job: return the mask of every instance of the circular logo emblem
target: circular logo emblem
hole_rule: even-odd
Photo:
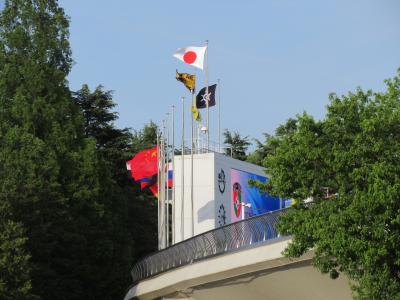
[[[222,226],[226,224],[226,212],[225,208],[223,204],[221,204],[218,211],[218,220],[219,226]]]
[[[241,202],[242,204],[241,185],[237,182],[233,184],[233,204],[236,217],[239,217],[241,213],[241,209],[242,207]]]
[[[225,190],[225,185],[226,183],[225,178],[225,174],[223,169],[221,169],[221,170],[218,174],[218,187],[221,194],[223,194]]]

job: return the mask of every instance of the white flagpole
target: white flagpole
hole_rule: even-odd
[[[196,129],[198,126],[198,122],[199,121],[195,120],[194,127],[194,139],[193,143],[194,145],[194,153],[198,153],[197,142],[198,138],[197,129]],[[191,105],[195,105],[197,104],[193,104]]]
[[[160,180],[160,139],[158,126],[156,130],[157,142],[157,193],[158,219],[158,248],[160,251],[161,247],[161,221],[160,217],[161,211],[161,207],[160,188],[161,187]]]
[[[193,126],[193,141],[194,153],[196,153],[197,149],[197,140],[199,137],[197,133],[197,132],[196,128],[199,122],[199,121],[195,119],[194,122],[195,122]],[[193,90],[192,95],[192,101],[191,99],[192,105],[191,103],[193,109],[194,106],[197,109],[196,101],[193,95],[195,92],[195,90]],[[197,69],[195,68],[193,68],[196,78],[198,78],[197,75]],[[199,114],[201,113],[197,110]],[[193,117],[193,113],[192,111],[192,115]]]
[[[191,232],[193,237],[194,235],[194,210],[193,191],[193,180],[194,174],[193,165],[193,153],[194,147],[193,142],[194,128],[193,124],[194,122],[193,113],[191,113],[191,184],[190,182],[191,188],[191,205],[192,217]],[[192,104],[193,106],[193,101],[195,96],[194,89],[192,92]]]
[[[174,118],[175,111],[175,107],[176,106],[172,105],[172,244],[175,244],[175,179],[176,181],[174,165],[175,167],[174,161],[175,157],[175,133],[174,129],[175,125]]]
[[[165,234],[165,120],[162,120],[162,124],[161,143],[161,188],[160,187],[161,193],[161,214],[162,242],[162,249],[164,249],[166,245]]]
[[[169,125],[170,121],[169,118],[169,113],[166,113],[166,172],[166,188],[165,186],[166,194],[166,247],[169,247],[169,236],[170,232],[169,227],[170,229],[169,222],[169,207],[170,201],[169,184]]]
[[[166,183],[166,174],[165,172],[166,166],[166,122],[167,121],[163,120],[163,135],[162,142],[163,148],[162,146],[163,154],[163,158],[162,175],[163,173],[162,180],[163,201],[163,248],[167,247],[166,239],[167,235],[166,228],[166,191],[165,187]]]
[[[199,154],[201,154],[200,138],[201,137],[200,130],[201,123],[199,122],[198,121],[196,130],[197,132],[197,141],[196,146],[198,155]]]
[[[217,79],[218,98],[218,142],[219,146],[218,147],[220,153],[221,151],[221,118],[220,114],[221,110],[221,98],[220,94],[221,92],[220,79]]]
[[[184,149],[185,145],[184,141],[185,133],[185,108],[184,101],[185,97],[182,97],[182,129],[181,150],[181,241],[185,240],[184,239]]]
[[[208,47],[209,42],[210,41],[206,40],[206,53],[205,68],[205,72],[206,90],[206,94],[208,97],[208,90],[209,80],[208,75],[209,77],[208,70]],[[207,112],[206,117],[207,136],[207,152],[209,149],[209,131],[210,133],[209,126],[209,101],[207,99],[206,103]],[[207,97],[205,98],[208,99]]]

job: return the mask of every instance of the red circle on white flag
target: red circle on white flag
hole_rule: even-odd
[[[185,63],[191,64],[195,62],[197,57],[196,53],[192,51],[190,51],[186,52],[183,56],[183,59]]]

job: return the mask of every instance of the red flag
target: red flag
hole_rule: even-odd
[[[150,186],[149,187],[150,191],[152,192],[154,196],[158,198],[158,184],[156,183]]]
[[[143,150],[138,153],[130,160],[126,162],[127,169],[131,171],[131,174],[135,181],[139,181],[140,183],[141,189],[149,188],[152,193],[158,198],[158,190],[157,175],[158,171],[157,164],[157,147],[152,148]],[[173,179],[172,171],[169,169],[167,178],[166,187],[171,188]]]
[[[131,175],[135,181],[140,181],[141,189],[148,187],[155,196],[158,197],[158,192],[157,175],[158,171],[157,162],[157,146],[152,148],[143,150],[139,152],[130,160],[126,162],[127,169],[131,171]]]
[[[130,169],[132,176],[136,181],[147,177],[151,177],[156,174],[158,169],[157,166],[157,146],[152,148],[143,150],[136,154],[131,160],[127,162],[127,165]]]

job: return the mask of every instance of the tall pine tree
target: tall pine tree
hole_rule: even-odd
[[[14,290],[29,290],[30,281],[33,288],[17,299],[30,299],[33,293],[44,299],[90,299],[84,296],[88,277],[92,275],[88,262],[93,253],[89,246],[96,236],[95,223],[103,213],[103,205],[98,202],[101,183],[98,168],[99,160],[93,139],[85,139],[81,114],[72,100],[66,78],[71,68],[72,62],[68,38],[69,21],[55,0],[7,0],[0,17],[0,200],[1,216],[6,208],[9,221],[1,223],[11,232],[0,237],[15,244],[22,258],[20,264],[32,263],[30,278],[22,278]],[[2,244],[0,256],[5,257],[9,249]]]
[[[152,123],[140,131],[135,132],[133,136],[127,128],[121,129],[116,128],[114,122],[119,116],[112,110],[116,105],[113,100],[111,91],[105,91],[102,86],[98,86],[92,93],[87,85],[83,85],[81,89],[74,94],[76,102],[81,109],[85,124],[85,136],[95,139],[97,151],[102,159],[102,177],[101,193],[104,205],[104,218],[99,226],[102,227],[102,241],[108,241],[107,244],[113,247],[104,252],[102,258],[106,263],[101,264],[102,268],[96,270],[96,280],[93,284],[92,294],[97,299],[111,299],[120,298],[131,281],[129,272],[135,260],[148,253],[157,249],[157,220],[156,203],[154,197],[140,191],[139,184],[133,182],[126,169],[126,162],[138,151],[144,148],[151,147],[156,143],[156,126]]]

